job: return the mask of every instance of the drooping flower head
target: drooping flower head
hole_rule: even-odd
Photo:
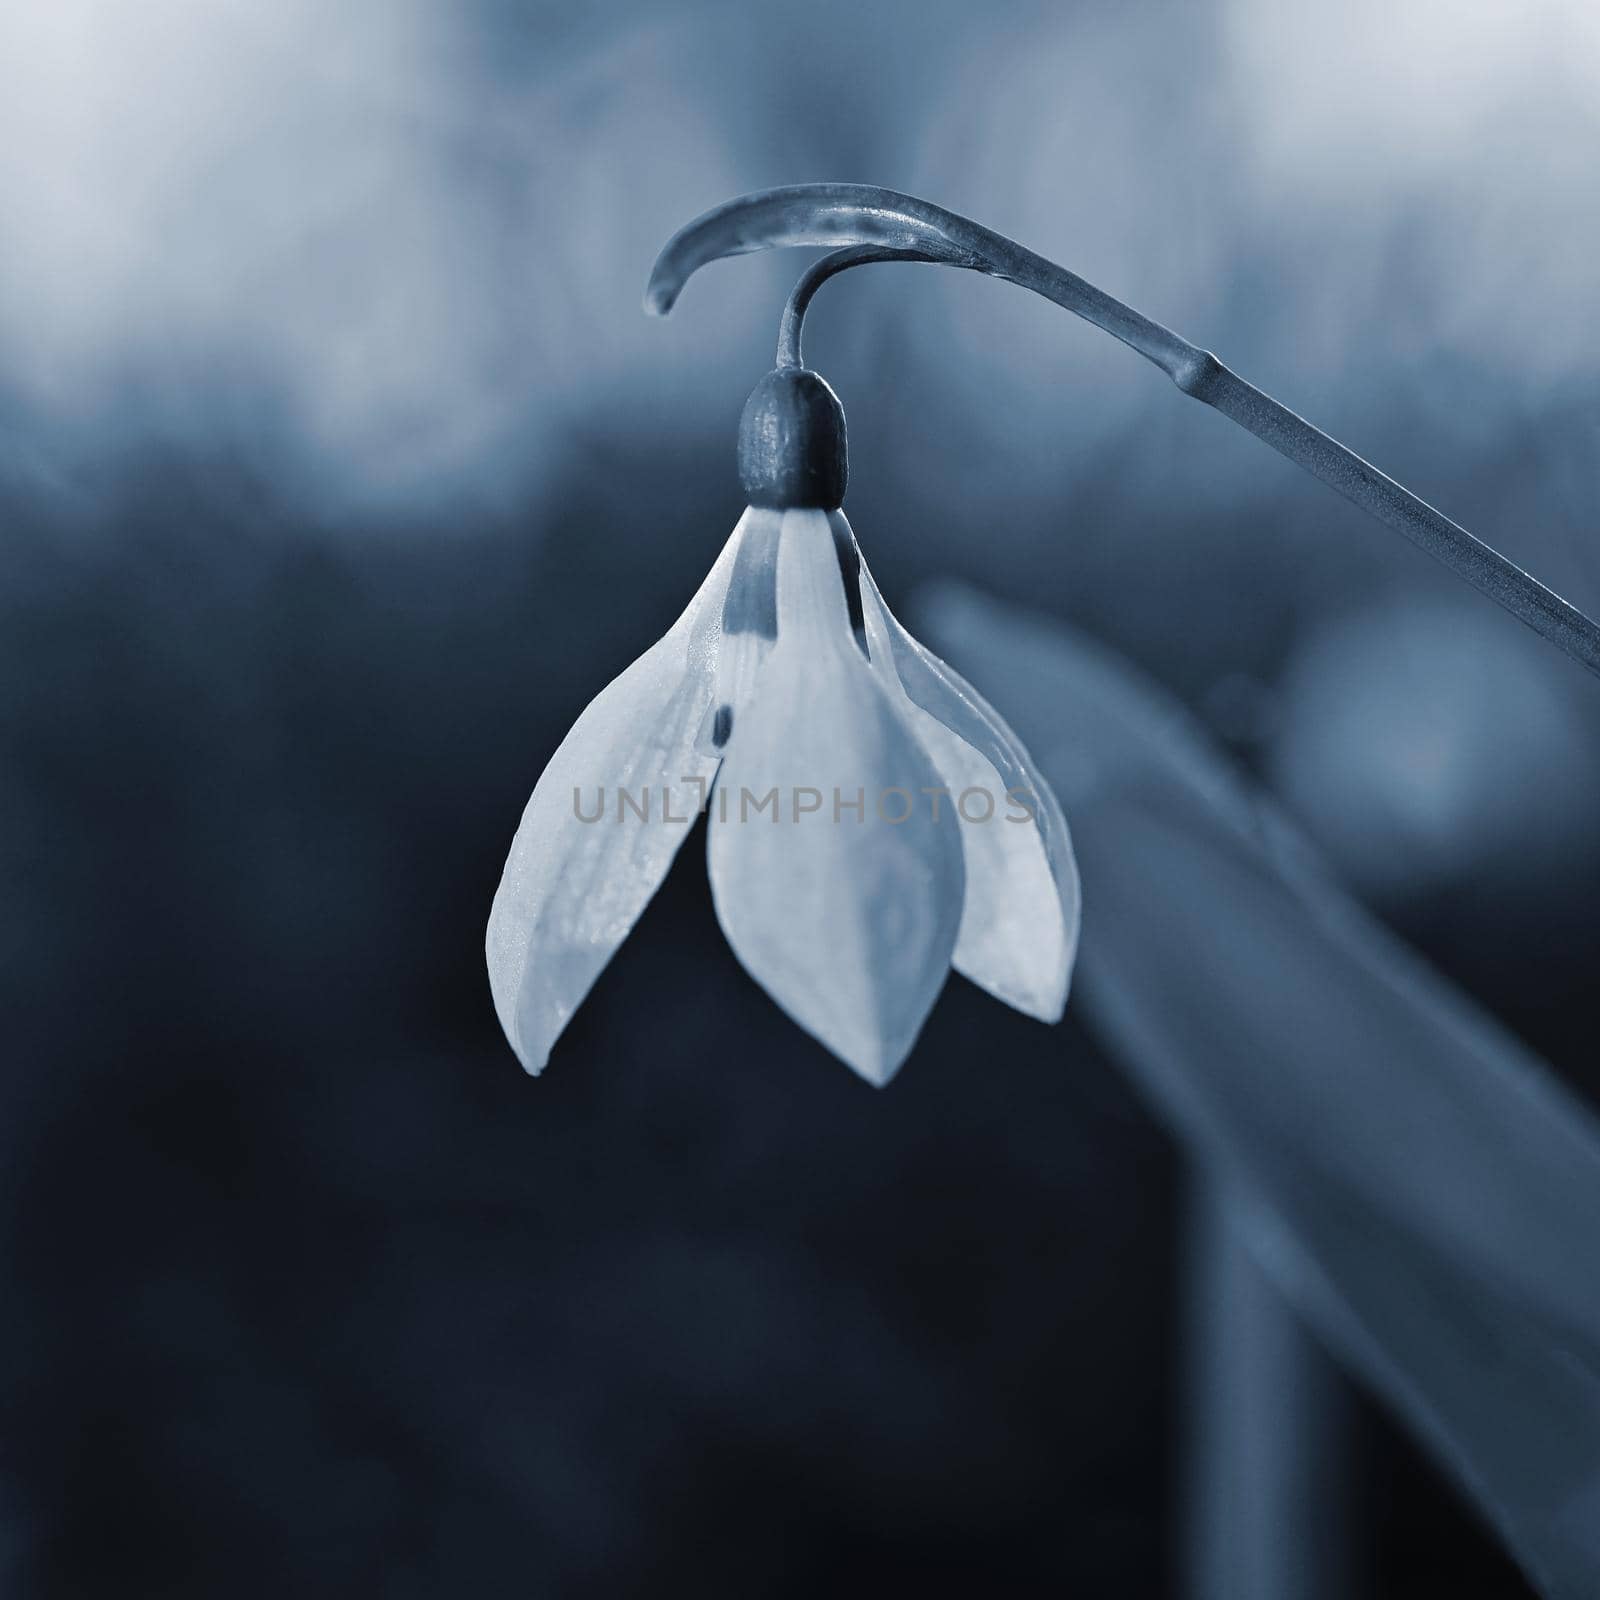
[[[1050,1021],[1061,1015],[1076,949],[1080,898],[1071,845],[1057,802],[1011,730],[970,686],[905,632],[885,607],[841,509],[846,479],[844,417],[832,390],[800,360],[800,326],[815,289],[837,272],[875,260],[921,261],[981,272],[1030,290],[1112,334],[1158,366],[1182,391],[1210,405],[1425,548],[1599,674],[1600,625],[1201,349],[1064,268],[975,222],[918,197],[857,183],[818,183],[763,190],[713,208],[676,231],[656,259],[645,308],[665,315],[694,271],[714,260],[785,245],[830,248],[798,283],[783,314],[778,367],[750,396],[740,432],[740,470],[751,504],[695,599],[667,635],[590,704],[546,768],[523,816],[490,917],[487,955],[498,1014],[525,1067],[538,1073],[560,1032],[661,881],[698,810],[708,810],[708,863],[718,919],[743,966],[793,1018],[874,1083],[887,1082],[909,1051],[950,966],[1021,1010]]]
[[[844,413],[831,389],[816,373],[791,367],[768,374],[749,399],[740,429],[739,464],[750,505],[678,623],[589,704],[546,767],[523,814],[490,915],[486,950],[496,1011],[527,1071],[540,1072],[556,1039],[659,885],[699,813],[707,814],[707,860],[717,918],[742,966],[790,1016],[872,1083],[885,1084],[908,1055],[951,967],[1011,1005],[1048,1023],[1062,1015],[1079,934],[1079,885],[1068,831],[1055,798],[1011,730],[967,682],[905,632],[885,606],[841,508],[847,476]]]

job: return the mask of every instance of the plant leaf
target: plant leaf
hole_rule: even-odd
[[[922,633],[967,667],[1027,740],[1071,817],[1086,893],[1080,993],[1088,1022],[1191,1152],[1254,1198],[1250,1229],[1256,1252],[1298,1308],[1458,1479],[1546,1594],[1577,1597],[1600,1593],[1600,1136],[1595,1117],[1542,1063],[1343,895],[1265,803],[1248,790],[1178,705],[1080,636],[958,591],[940,591],[922,609]]]

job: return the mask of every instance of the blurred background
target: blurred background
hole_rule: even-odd
[[[1600,609],[1600,412],[1592,270],[1600,228],[1600,11],[1580,0],[1352,0],[1339,7],[813,0],[804,5],[243,0],[13,0],[0,11],[0,1142],[0,1592],[43,1596],[807,1594],[1177,1594],[1182,1580],[1180,1246],[1188,1195],[1177,1152],[1074,1019],[1046,1031],[953,980],[900,1081],[875,1094],[789,1024],[740,971],[715,927],[696,840],[534,1084],[500,1039],[482,970],[482,924],[526,793],[581,706],[675,617],[740,513],[732,434],[803,256],[756,256],[707,268],[665,323],[639,309],[652,256],[675,226],[734,193],[785,181],[850,178],[919,192],[1021,239],[1204,345],[1594,613]],[[1164,681],[1270,787],[1351,888],[1589,1094],[1600,875],[1600,702],[1579,668],[1105,337],[1035,299],[966,274],[880,265],[822,291],[806,347],[850,413],[853,523],[892,605],[932,578],[959,577],[1074,622]],[[1371,1407],[1362,1412],[1363,1578],[1378,1595],[1529,1593],[1453,1493]]]

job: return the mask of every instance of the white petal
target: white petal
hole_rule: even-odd
[[[486,950],[494,1003],[507,1037],[529,1073],[541,1071],[552,1045],[658,887],[705,797],[720,758],[700,741],[712,703],[723,606],[738,549],[751,524],[776,513],[747,512],[704,583],[672,629],[592,700],[549,761],[522,816],[489,917]]]
[[[957,805],[964,790],[972,792],[960,827],[966,862],[966,903],[952,962],[957,971],[1015,1008],[1049,1023],[1063,1013],[1077,948],[1081,900],[1078,875],[1067,826],[1051,788],[1007,724],[962,677],[913,638],[889,612],[864,562],[860,578],[865,625],[874,665],[891,693],[902,694],[919,734]],[[987,806],[982,796],[993,796],[993,813],[986,821]],[[849,533],[843,514],[835,512],[836,523]],[[1034,814],[1016,821],[1025,808]]]
[[[959,833],[947,809],[937,822],[925,791],[940,784],[935,768],[854,642],[829,519],[819,511],[785,512],[778,556],[777,638],[746,703],[736,714],[713,804],[708,835],[709,872],[718,918],[740,962],[790,1016],[872,1083],[886,1083],[907,1055],[944,982],[959,925],[964,875]],[[756,809],[775,790],[776,806]]]

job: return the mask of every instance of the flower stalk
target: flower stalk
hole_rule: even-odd
[[[861,184],[817,183],[778,187],[731,200],[686,225],[669,240],[655,263],[645,297],[648,311],[666,315],[693,271],[713,260],[779,246],[845,247],[808,271],[786,309],[779,345],[779,367],[800,367],[800,328],[811,297],[825,279],[856,264],[895,259],[964,267],[1027,288],[1109,333],[1159,367],[1182,392],[1210,406],[1427,552],[1594,673],[1600,676],[1600,626],[1525,571],[1336,440],[1227,368],[1220,360],[1066,269],[976,222],[914,196]]]

